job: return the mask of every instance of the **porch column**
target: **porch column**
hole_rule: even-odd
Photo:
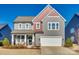
[[[32,45],[34,45],[34,33],[32,36]]]
[[[26,40],[27,38],[25,33],[25,35],[25,47],[26,45]]]
[[[11,44],[14,45],[14,34],[12,34],[12,37]]]
[[[18,38],[18,34],[16,34],[15,42],[16,46],[19,42],[16,40],[18,40],[17,36]],[[20,40],[20,39],[19,38],[19,40]]]

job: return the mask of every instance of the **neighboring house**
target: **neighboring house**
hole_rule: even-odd
[[[73,43],[79,44],[79,14],[75,14],[67,25],[65,29],[65,39],[70,38],[72,38],[70,39],[74,42]]]
[[[12,32],[12,42],[13,46],[15,44],[23,44],[28,47],[31,46],[41,46],[39,45],[44,46],[63,46],[65,41],[65,22],[66,20],[53,8],[51,7],[53,6],[47,5],[36,17],[30,16],[19,16],[15,19],[14,24],[14,30]]]
[[[4,40],[2,39],[7,38],[9,39],[10,42],[11,40],[11,30],[9,26],[7,25],[9,24],[0,24],[0,40]]]

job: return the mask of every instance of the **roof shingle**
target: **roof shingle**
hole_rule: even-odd
[[[19,16],[13,21],[16,22],[32,22],[32,21],[34,17],[35,16]]]

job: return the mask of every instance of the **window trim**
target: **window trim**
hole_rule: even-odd
[[[14,29],[17,30],[28,30],[32,29],[32,25],[29,23],[15,23],[14,25]],[[29,27],[26,26],[27,24],[28,26]]]
[[[58,29],[57,29],[57,25],[56,24],[58,23],[59,24],[59,22],[54,22],[48,22],[48,25],[47,23],[48,30],[55,30],[59,30],[60,28],[60,24],[59,26],[58,24]],[[52,28],[52,25],[54,23],[55,25],[55,29]],[[52,24],[50,25],[50,29],[49,28],[49,23]]]
[[[18,30],[18,25],[19,27],[18,23],[14,23],[14,29],[17,30]]]
[[[25,27],[26,30],[30,30],[32,26],[31,24],[27,23],[25,23]],[[26,26],[27,24],[28,26],[27,28]]]
[[[40,22],[36,22],[36,29],[40,29]],[[39,23],[39,27],[37,26]]]
[[[18,30],[22,30],[22,23],[18,23]]]
[[[75,28],[73,26],[70,30],[70,32],[72,35],[75,31]]]

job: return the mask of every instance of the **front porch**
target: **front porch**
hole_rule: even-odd
[[[12,34],[12,40],[11,44],[14,45],[19,45],[17,44],[21,45],[20,44],[28,47],[29,48],[35,46],[35,38],[34,34]]]

